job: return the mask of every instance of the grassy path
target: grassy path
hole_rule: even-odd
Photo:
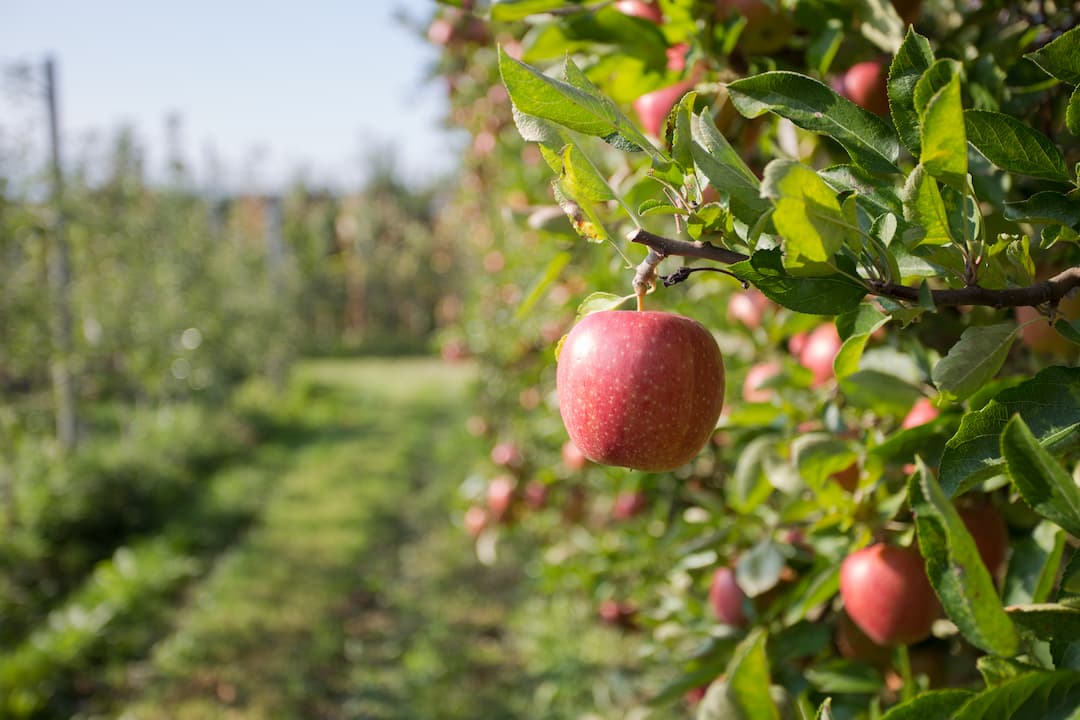
[[[513,570],[477,567],[468,538],[451,524],[447,511],[449,497],[479,451],[461,430],[469,370],[428,361],[388,361],[329,361],[303,365],[298,381],[308,388],[301,415],[310,432],[291,450],[287,467],[266,498],[260,519],[247,535],[220,558],[212,572],[193,590],[170,635],[158,643],[148,661],[128,672],[131,699],[120,718],[521,718],[521,669],[515,667],[514,650],[501,634],[517,586]]]

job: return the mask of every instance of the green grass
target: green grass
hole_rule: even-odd
[[[473,370],[420,359],[322,360],[299,366],[284,411],[294,432],[282,432],[251,459],[255,476],[279,468],[272,481],[247,484],[258,517],[186,594],[151,653],[112,672],[107,686],[84,709],[83,718],[238,720],[307,718],[385,720],[489,720],[625,717],[611,710],[626,699],[602,696],[616,686],[630,651],[619,633],[598,626],[592,608],[582,598],[542,596],[528,575],[527,550],[505,535],[495,566],[480,566],[472,543],[456,521],[455,492],[489,449],[463,431]],[[229,493],[244,492],[244,484],[228,483]]]

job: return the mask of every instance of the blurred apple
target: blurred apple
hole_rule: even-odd
[[[759,291],[755,289],[751,289],[734,293],[728,301],[726,312],[729,321],[740,323],[752,330],[760,327],[766,312],[771,307],[771,302]]]
[[[616,520],[627,520],[637,516],[644,512],[648,507],[649,503],[648,496],[643,492],[639,490],[629,490],[620,492],[616,497],[612,510],[612,517]]]
[[[539,510],[546,506],[549,492],[547,484],[537,480],[528,482],[523,492],[523,499],[526,506],[534,510]]]
[[[726,624],[738,627],[745,627],[749,621],[744,608],[746,597],[744,593],[737,583],[734,570],[730,567],[725,566],[717,569],[713,575],[709,591],[709,603],[717,619]]]
[[[1020,337],[1022,342],[1037,353],[1054,356],[1071,356],[1076,354],[1080,347],[1066,339],[1052,327],[1047,318],[1039,313],[1037,309],[1029,306],[1022,306],[1015,309],[1017,323],[1023,326],[1020,331]],[[1058,316],[1071,322],[1080,317],[1080,292],[1063,299],[1058,306]]]
[[[901,429],[910,429],[931,422],[939,416],[940,412],[929,398],[924,397],[917,400],[903,420],[901,424]]]
[[[782,369],[781,363],[777,361],[768,361],[752,366],[746,375],[743,386],[743,398],[746,402],[757,403],[770,402],[776,393],[773,389],[759,387],[765,382],[781,373]]]
[[[473,506],[467,509],[464,518],[464,526],[467,533],[474,538],[480,535],[486,529],[488,522],[488,517],[487,512],[483,507],[477,506]]]
[[[572,471],[579,471],[584,469],[587,465],[589,461],[581,450],[574,444],[572,440],[568,440],[562,445],[561,452],[562,462],[566,468]]]
[[[814,386],[820,386],[827,382],[834,376],[833,363],[842,343],[834,323],[825,323],[812,330],[799,345],[798,356],[799,362],[812,372]],[[792,341],[793,352],[795,339],[793,336]]]
[[[491,450],[490,457],[493,463],[500,466],[512,468],[519,468],[523,463],[523,455],[517,445],[512,442],[507,441],[496,444]]]
[[[666,49],[667,63],[666,67],[669,71],[681,73],[686,67],[687,55],[691,47],[686,43],[679,43]]]
[[[883,58],[856,63],[834,82],[834,90],[866,110],[882,116],[888,115],[890,111],[887,92],[887,83],[889,67]]]
[[[925,563],[917,548],[878,543],[849,554],[840,565],[840,592],[846,612],[851,619],[874,643],[885,646],[912,644],[929,637],[934,620],[939,616],[940,606],[926,574]]]
[[[632,106],[646,132],[655,137],[661,138],[666,120],[673,107],[684,95],[695,87],[696,82],[690,79],[642,95],[633,102]]]
[[[613,6],[616,10],[626,15],[641,18],[657,24],[661,24],[663,20],[662,12],[654,2],[648,2],[644,0],[617,0]]]
[[[490,518],[495,521],[502,521],[508,518],[511,510],[516,483],[514,479],[507,475],[500,475],[490,480],[487,490],[487,504]]]

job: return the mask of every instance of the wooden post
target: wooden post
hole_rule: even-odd
[[[55,62],[49,57],[45,63],[46,100],[48,111],[50,136],[53,219],[52,241],[48,258],[48,283],[51,299],[51,332],[52,340],[51,375],[53,387],[57,438],[63,450],[69,453],[77,444],[76,386],[71,367],[73,345],[72,338],[72,317],[70,295],[71,276],[70,251],[65,232],[63,181],[57,101]]]

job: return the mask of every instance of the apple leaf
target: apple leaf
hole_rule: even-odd
[[[1069,182],[1069,177],[1064,156],[1054,143],[1044,134],[1005,114],[983,110],[966,110],[964,114],[964,124],[969,142],[988,160],[996,166],[1008,172],[1060,182]]]
[[[1009,658],[1004,658],[991,655],[984,655],[976,660],[976,666],[983,678],[985,684],[989,687],[996,687],[1028,673],[1040,670],[1039,666]]]
[[[761,628],[751,632],[736,648],[732,658],[726,669],[726,697],[739,712],[748,720],[780,720],[780,713],[769,691],[770,685],[769,663],[766,651],[766,642],[767,634]]]
[[[959,75],[954,74],[945,86],[936,92],[920,115],[921,143],[920,166],[936,178],[957,188],[965,188],[968,168],[967,141],[966,137]]]
[[[835,194],[813,169],[792,160],[773,160],[766,168],[760,194],[774,201],[775,210],[772,218],[778,232],[784,239],[785,267],[803,270],[807,267],[828,271],[828,264],[844,244],[846,237],[852,233],[851,227],[845,218]]]
[[[928,40],[910,28],[899,50],[895,55],[891,63],[887,87],[891,114],[901,140],[914,157],[918,157],[921,149],[919,115],[915,108],[914,95],[916,84],[919,79],[934,62],[934,55]]]
[[[1080,229],[1080,191],[1073,191],[1067,194],[1054,191],[1043,191],[1034,194],[1026,200],[1022,201],[1004,203],[1004,215],[1007,220],[1041,223],[1057,223]]]
[[[729,196],[729,209],[734,217],[750,227],[770,208],[769,202],[760,195],[760,182],[723,135],[718,131],[707,109],[692,118],[691,125],[692,144],[691,153],[696,167],[709,181],[711,185]]]
[[[1070,133],[1080,137],[1080,85],[1071,94],[1066,111],[1066,126]]]
[[[827,697],[820,705],[815,715],[815,720],[833,720],[834,716],[832,712],[832,697]]]
[[[595,167],[582,150],[573,142],[564,147],[562,152],[563,170],[562,177],[564,188],[578,200],[584,199],[594,202],[602,202],[613,199],[616,195],[603,176]]]
[[[1008,421],[1001,436],[1001,446],[1010,478],[1028,505],[1034,510],[1074,535],[1080,535],[1080,487],[1064,468],[1045,450],[1018,414]]]
[[[954,242],[942,197],[936,181],[921,163],[909,175],[904,187],[903,196],[904,218],[922,231],[905,238],[905,243],[910,249],[922,245],[944,246]]]
[[[1035,528],[1032,533],[1012,542],[1011,553],[1002,595],[1005,605],[1016,605],[1045,602],[1050,598],[1064,553],[1066,534],[1061,528],[1049,521],[1043,520]]]
[[[904,37],[905,25],[892,3],[887,0],[856,0],[855,5],[856,11],[861,21],[858,25],[860,31],[864,37],[883,51],[891,54],[896,52],[901,47]]]
[[[996,687],[984,691],[970,700],[950,716],[950,720],[1005,720],[1027,718],[1073,718],[1076,707],[1080,707],[1080,672],[1070,671],[1041,671],[1021,675]]]
[[[548,263],[543,271],[532,284],[528,292],[515,311],[514,320],[521,320],[527,316],[543,296],[545,292],[573,259],[572,253],[564,251],[556,254]]]
[[[821,82],[797,73],[785,71],[772,71],[738,80],[728,84],[728,91],[735,106],[743,116],[753,118],[771,111],[804,129],[830,136],[846,149],[855,164],[871,172],[896,173],[900,147],[894,131],[887,122],[843,97]]]
[[[740,453],[730,480],[727,485],[726,499],[729,506],[738,513],[747,514],[751,512],[767,499],[774,492],[763,471],[764,460],[776,446],[777,438],[772,435],[763,435],[749,442]]]
[[[931,718],[948,718],[976,694],[972,691],[959,689],[941,689],[924,693],[915,698],[894,707],[883,716],[880,720],[927,720]]]
[[[834,359],[834,373],[839,378],[845,377],[858,371],[860,358],[872,333],[889,322],[890,317],[884,314],[872,303],[862,302],[856,310],[845,313],[837,318],[836,322],[839,333],[844,340],[839,351]]]
[[[946,613],[969,642],[987,652],[1006,657],[1015,655],[1019,648],[1019,636],[1000,603],[992,577],[980,558],[978,548],[955,508],[921,459],[909,482],[909,501],[914,515],[920,552],[926,561],[927,574]]]
[[[829,694],[878,693],[884,684],[880,673],[873,667],[863,662],[837,658],[815,663],[804,671],[807,681],[819,692]]]
[[[1008,353],[1016,333],[1016,327],[1012,322],[986,326],[975,326],[965,329],[959,340],[933,368],[932,379],[941,394],[953,402],[961,402],[989,382],[1000,369]]]
[[[1009,615],[1018,626],[1032,633],[1041,640],[1074,640],[1080,637],[1080,608],[1051,603],[1043,603],[1009,607],[1007,611]]]
[[[913,95],[914,108],[921,122],[931,101],[937,94],[962,73],[962,66],[957,60],[949,59],[938,59],[931,64],[920,77],[916,83]]]
[[[553,194],[556,201],[566,214],[576,232],[583,238],[591,242],[597,242],[612,241],[608,234],[591,203],[587,198],[578,199],[574,198],[559,178],[552,181]],[[548,152],[542,147],[542,153],[547,157],[553,154]],[[549,159],[549,163],[554,162]]]
[[[499,22],[509,22],[523,19],[532,15],[560,8],[565,4],[564,0],[496,0],[491,8],[492,19]]]
[[[578,307],[575,319],[575,324],[588,315],[597,312],[614,310],[625,303],[629,300],[635,297],[635,295],[619,296],[611,293],[601,292],[594,292],[587,296]]]
[[[766,537],[741,556],[736,571],[736,580],[738,585],[748,597],[752,598],[761,595],[775,587],[779,579],[785,564],[785,557],[771,538]]]
[[[1080,426],[1080,369],[1051,366],[1039,372],[1034,378],[1003,390],[982,409],[964,415],[959,430],[947,443],[939,465],[941,485],[950,496],[956,496],[985,479],[1005,472],[1005,463],[1001,451],[1001,434],[1011,417],[1018,413],[1042,446],[1053,450],[1062,445],[1075,444],[1077,430]]]
[[[789,626],[803,619],[813,611],[829,602],[839,591],[839,564],[822,560],[809,571],[801,574],[797,584],[789,594],[793,599],[791,603],[784,611],[783,622],[785,626]]]
[[[779,248],[755,252],[750,259],[729,266],[728,270],[741,280],[752,284],[770,299],[796,312],[819,315],[832,315],[855,309],[866,295],[866,287],[846,275],[836,274],[817,277],[793,277],[782,265],[782,256]]]
[[[899,217],[903,217],[903,204],[898,194],[891,186],[883,185],[875,180],[865,171],[853,165],[837,165],[823,169],[817,173],[836,193],[845,192],[854,193],[860,205],[867,209],[869,215],[876,216],[889,213]]]
[[[1033,61],[1047,73],[1070,85],[1080,85],[1080,25],[1064,33],[1038,50],[1024,56]]]
[[[523,113],[541,118],[578,132],[602,138],[617,136],[644,150],[655,160],[666,163],[671,160],[645,138],[630,119],[625,116],[612,101],[600,95],[574,63],[567,57],[564,69],[565,81],[550,77],[531,66],[509,56],[500,47],[499,54],[499,67],[503,82],[516,108]]]

